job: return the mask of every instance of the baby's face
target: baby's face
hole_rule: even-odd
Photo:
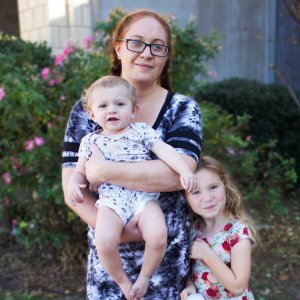
[[[99,87],[94,90],[91,96],[92,104],[90,115],[91,118],[102,127],[104,134],[111,134],[120,133],[127,128],[133,117],[133,107],[132,102],[129,96],[128,90],[123,86],[116,86],[107,88]]]

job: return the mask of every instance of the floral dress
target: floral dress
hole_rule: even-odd
[[[254,238],[250,229],[246,224],[238,220],[232,220],[224,226],[224,228],[213,236],[206,238],[202,238],[201,229],[199,223],[194,225],[189,236],[192,243],[196,238],[201,238],[206,242],[215,253],[219,256],[222,261],[230,267],[231,259],[231,248],[243,239],[250,239],[251,243],[255,244]],[[201,260],[192,260],[192,280],[198,293],[202,295],[206,299],[223,299],[221,300],[229,299],[252,300],[254,299],[253,295],[249,287],[239,296],[235,296],[222,286],[214,276],[206,264]]]
[[[171,300],[180,299],[180,293],[184,288],[188,272],[188,253],[189,243],[188,212],[183,193],[179,192],[161,193],[158,202],[165,216],[168,230],[168,242],[165,256],[162,262],[153,275],[149,284],[148,290],[143,300]],[[202,131],[200,110],[197,103],[192,99],[186,96],[169,92],[163,106],[153,127],[157,132],[162,140],[174,147],[179,152],[190,156],[198,161],[201,149]],[[99,261],[95,245],[94,229],[89,226],[88,237],[89,250],[87,272],[87,300],[112,300],[125,299],[119,287],[105,271]],[[81,99],[73,107],[70,115],[66,130],[62,155],[62,167],[75,167],[78,157],[79,144],[83,136],[100,128],[91,120],[83,109]],[[134,282],[139,274],[143,260],[144,246],[143,242],[121,244],[119,248],[122,265],[129,278]]]

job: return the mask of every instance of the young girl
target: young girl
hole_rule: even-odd
[[[146,293],[149,281],[153,273],[164,257],[167,240],[167,231],[164,216],[157,202],[160,193],[151,193],[136,191],[113,185],[104,182],[98,188],[99,198],[96,204],[98,208],[95,237],[98,255],[106,271],[115,281],[119,285],[127,299],[141,299]],[[102,129],[88,134],[82,139],[79,150],[79,159],[75,170],[70,179],[69,185],[70,197],[74,204],[83,202],[83,196],[81,190],[87,186],[87,180],[85,174],[85,164],[91,155],[93,144],[99,148],[106,159],[121,162],[127,161],[134,162],[144,160],[150,160],[150,150],[180,174],[182,187],[191,192],[197,188],[198,182],[192,171],[175,149],[162,141],[154,129],[144,123],[138,122],[131,122],[137,109],[134,89],[126,80],[116,76],[106,76],[93,83],[86,93],[85,108],[91,119],[100,125]],[[118,249],[121,234],[124,227],[131,217],[137,214],[141,214],[138,224],[146,244],[143,265],[137,280],[133,286],[122,267]]]
[[[186,193],[187,200],[192,210],[192,220],[190,236],[191,240],[190,254],[191,262],[191,276],[187,282],[186,288],[181,292],[181,300],[190,299],[254,299],[248,284],[250,276],[251,260],[251,255],[252,249],[255,244],[255,231],[252,222],[243,209],[241,197],[239,192],[226,171],[220,163],[211,157],[205,156],[201,158],[196,171],[196,175],[199,181],[200,188],[196,191]],[[195,292],[199,294],[196,298]]]

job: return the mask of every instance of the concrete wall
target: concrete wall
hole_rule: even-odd
[[[107,16],[109,11],[113,8],[117,7],[121,7],[128,11],[142,8],[151,9],[163,14],[173,14],[176,18],[177,21],[180,26],[184,26],[187,22],[190,17],[194,17],[198,15],[198,8],[199,4],[202,0],[147,0],[142,1],[134,0],[91,0],[91,5],[93,6],[93,10],[95,14],[95,18],[105,20]]]
[[[266,83],[270,83],[274,81],[274,73],[269,67],[270,64],[274,64],[275,56],[275,52],[274,45],[275,41],[276,15],[276,1],[270,0],[222,0],[203,0],[199,2],[199,12],[197,22],[200,34],[209,34],[215,30],[220,33],[223,37],[220,43],[222,49],[213,65],[218,74],[218,79],[223,79],[233,77],[256,79]]]

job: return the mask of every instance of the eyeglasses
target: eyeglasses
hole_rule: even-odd
[[[126,46],[128,50],[133,52],[142,53],[145,49],[148,45],[149,46],[151,54],[154,56],[165,57],[168,53],[169,47],[159,44],[149,44],[139,40],[131,39],[118,39],[115,41],[126,42]]]

